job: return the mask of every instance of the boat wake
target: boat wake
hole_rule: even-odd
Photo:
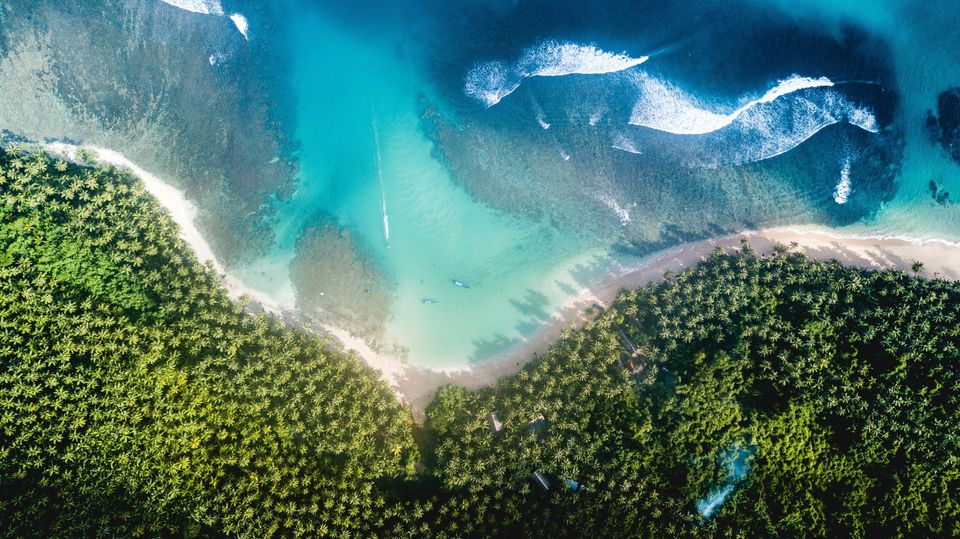
[[[536,119],[541,128],[545,130],[550,128],[551,124],[545,120],[544,111],[535,98],[531,96],[531,104],[535,112]]]
[[[382,170],[382,164],[379,137],[377,125],[374,118],[371,122],[375,145],[375,149],[377,173],[380,190],[382,219],[383,223],[384,236],[386,247],[390,249],[390,242],[389,219],[387,209]]]
[[[632,57],[622,53],[617,54],[608,52],[591,45],[578,44],[570,42],[544,41],[532,47],[525,49],[518,60],[512,64],[495,61],[478,63],[465,76],[464,93],[489,107],[496,104],[519,87],[524,78],[539,76],[562,76],[576,74],[592,75],[619,72],[633,67],[646,61],[649,56]]]

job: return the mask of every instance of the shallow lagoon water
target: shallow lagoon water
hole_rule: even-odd
[[[238,270],[247,283],[292,302],[284,265],[293,257],[300,231],[321,221],[332,220],[352,234],[381,269],[392,287],[388,292],[392,315],[378,340],[387,347],[401,346],[415,363],[434,367],[453,366],[483,359],[515,342],[544,322],[570,294],[583,287],[563,270],[594,262],[603,249],[592,249],[577,237],[564,237],[549,222],[537,222],[500,212],[470,197],[431,154],[432,145],[419,129],[418,94],[431,91],[412,66],[397,60],[390,40],[362,40],[345,32],[318,9],[304,8],[288,39],[294,59],[294,84],[298,104],[300,156],[300,187],[294,197],[280,205],[275,225],[277,246],[268,258]],[[457,286],[454,279],[467,284],[469,288]]]
[[[324,316],[325,287],[357,292],[338,299],[371,316],[355,330],[387,349],[401,348],[413,364],[439,368],[482,362],[534,332],[570,297],[615,265],[680,242],[767,225],[821,223],[858,233],[960,238],[960,166],[930,140],[923,124],[939,93],[960,83],[960,12],[952,0],[898,1],[720,2],[542,1],[368,2],[286,0],[270,4],[228,0],[216,2],[223,14],[243,13],[250,24],[246,37],[223,15],[176,9],[158,0],[91,0],[75,10],[76,25],[67,25],[56,1],[0,6],[0,126],[29,135],[63,137],[109,146],[178,179],[204,210],[201,222],[232,274],[288,306]],[[147,51],[109,62],[65,47],[73,30],[83,39],[118,40],[95,50]],[[328,225],[341,231],[327,246],[346,246],[329,255],[302,250],[304,237]],[[161,98],[141,71],[162,73],[173,91]],[[123,116],[120,105],[151,111],[150,137],[143,135],[140,115]],[[33,25],[60,29],[32,51]],[[113,78],[132,86],[122,99],[108,99]],[[930,182],[955,195],[943,204],[931,197]],[[258,105],[232,118],[229,107],[244,107],[254,95]],[[280,130],[283,144],[264,145]],[[35,97],[24,84],[36,79]]]
[[[957,167],[925,140],[918,109],[932,102],[951,76],[929,79],[936,66],[904,65],[905,47],[916,46],[917,35],[893,35],[884,13],[859,20],[815,5],[801,13],[762,5],[742,22],[703,28],[683,39],[700,17],[659,17],[657,39],[626,38],[623,27],[604,37],[603,15],[572,27],[547,9],[526,35],[513,35],[502,45],[484,27],[472,36],[459,36],[444,24],[508,27],[517,32],[536,9],[497,5],[464,11],[467,22],[452,23],[453,11],[410,2],[404,14],[391,7],[368,19],[363,11],[335,3],[286,2],[281,8],[296,109],[299,174],[296,194],[274,206],[275,246],[266,257],[235,270],[247,283],[301,309],[287,270],[304,230],[328,222],[344,229],[387,284],[382,296],[390,311],[378,331],[355,327],[387,349],[399,347],[415,365],[439,368],[481,362],[533,333],[569,298],[613,265],[654,248],[746,227],[814,221],[847,226],[858,232],[957,236],[953,208],[937,206],[927,192],[928,175],[952,183]],[[767,60],[709,74],[750,47],[727,35],[709,59],[710,39],[769,18],[784,26],[762,31],[786,44],[782,61]],[[715,181],[723,181],[724,199],[706,196]],[[703,213],[714,215],[711,229],[696,223]],[[671,185],[671,169],[686,179]],[[703,11],[729,9],[710,4]],[[344,272],[344,282],[359,278]]]

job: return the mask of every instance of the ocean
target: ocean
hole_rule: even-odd
[[[501,0],[367,2],[287,0],[269,3],[225,0],[91,0],[65,13],[55,2],[10,2],[0,9],[0,127],[33,138],[53,137],[110,146],[182,187],[201,209],[200,226],[232,275],[289,307],[346,328],[422,367],[447,368],[483,363],[534,334],[566,302],[604,274],[678,243],[768,226],[817,223],[853,233],[960,240],[960,165],[949,153],[960,146],[959,120],[941,96],[960,85],[960,6],[954,1],[807,1],[597,2]],[[38,28],[57,28],[63,35],[24,39]],[[97,45],[64,52],[66,42]],[[155,118],[146,137],[143,117]]]

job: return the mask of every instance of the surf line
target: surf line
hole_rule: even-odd
[[[375,118],[372,118],[371,122],[375,145],[377,172],[380,190],[381,200],[381,209],[383,222],[384,236],[387,249],[390,248],[389,221],[383,181],[381,152],[377,126]]]

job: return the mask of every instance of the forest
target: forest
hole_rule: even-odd
[[[954,282],[812,261],[784,246],[771,256],[757,256],[746,242],[738,252],[718,251],[699,265],[637,290],[623,291],[615,303],[495,387],[472,391],[453,386],[441,388],[420,426],[373,369],[323,335],[308,333],[231,301],[211,266],[202,266],[179,238],[176,226],[133,176],[115,168],[72,163],[27,147],[9,146],[0,152],[0,535],[12,537],[665,537],[826,537],[959,536],[960,530],[960,287]]]

